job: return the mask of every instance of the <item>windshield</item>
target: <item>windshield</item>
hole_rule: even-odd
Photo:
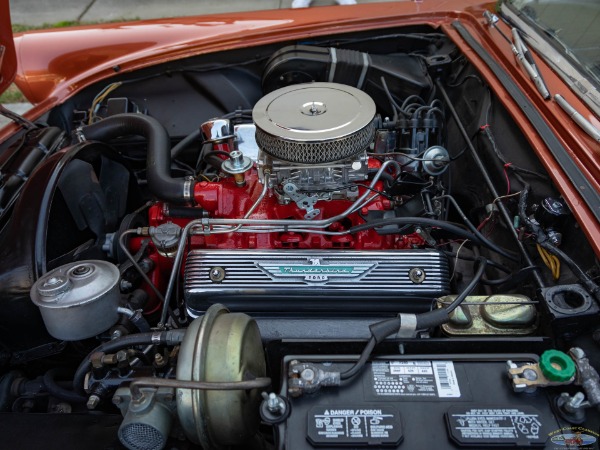
[[[521,18],[526,19],[540,28],[550,37],[590,75],[598,82],[600,82],[600,0],[508,0],[510,4],[520,13]]]

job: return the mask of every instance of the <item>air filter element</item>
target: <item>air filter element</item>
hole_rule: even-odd
[[[371,97],[362,91],[346,85],[321,82],[288,86],[272,92],[261,99],[255,106],[253,112],[253,119],[256,125],[256,141],[261,149],[274,158],[300,164],[319,164],[347,159],[365,150],[372,141],[375,129],[374,120],[376,109],[375,104]]]

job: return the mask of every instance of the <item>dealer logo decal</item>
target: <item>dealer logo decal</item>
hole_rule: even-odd
[[[581,427],[565,427],[549,434],[554,449],[566,448],[583,449],[588,449],[595,448],[594,445],[598,440],[599,434],[591,430]]]

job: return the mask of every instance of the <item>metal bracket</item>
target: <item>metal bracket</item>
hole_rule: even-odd
[[[318,194],[304,194],[299,192],[297,186],[290,182],[286,182],[283,186],[284,191],[297,205],[301,209],[307,210],[304,219],[310,220],[314,218],[320,214],[320,209],[313,207],[319,199]]]

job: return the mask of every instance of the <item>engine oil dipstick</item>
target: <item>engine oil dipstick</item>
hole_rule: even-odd
[[[248,157],[244,156],[242,152],[238,150],[233,150],[235,151],[230,152],[230,159],[223,162],[222,166],[222,170],[227,173],[233,175],[237,186],[242,188],[246,183],[244,174],[252,167],[253,161]]]

